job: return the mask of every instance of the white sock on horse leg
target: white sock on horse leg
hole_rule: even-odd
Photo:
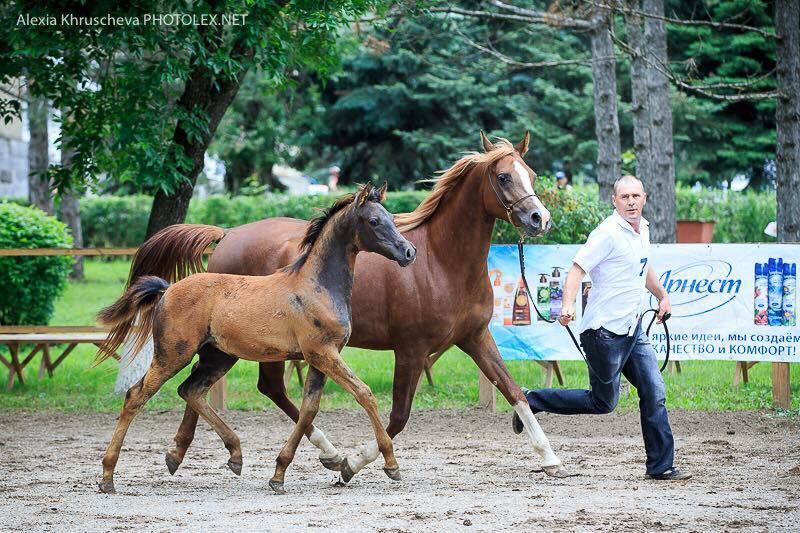
[[[319,458],[323,459],[338,457],[339,455],[338,451],[332,443],[328,440],[323,431],[315,427],[312,433],[308,438],[311,443],[320,450]]]
[[[379,457],[380,453],[377,441],[372,441],[362,446],[357,454],[347,459],[349,466],[354,473],[358,472],[365,466],[370,463],[375,461]]]
[[[525,433],[531,441],[536,452],[542,459],[542,467],[561,465],[560,459],[555,455],[547,438],[531,410],[527,402],[519,402],[514,405],[514,409],[520,419],[523,423]]]

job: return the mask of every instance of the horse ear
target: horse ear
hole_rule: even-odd
[[[522,140],[515,148],[520,155],[520,156],[524,156],[528,150],[530,138],[530,134],[527,130],[524,137]]]
[[[494,146],[489,140],[486,136],[483,130],[480,130],[480,135],[484,151],[488,152],[494,149]]]
[[[359,207],[363,205],[369,197],[370,194],[373,189],[373,185],[371,182],[367,182],[359,192],[356,197],[356,202]]]
[[[385,181],[384,183],[377,192],[378,192],[379,203],[384,201],[388,186],[388,181]]]

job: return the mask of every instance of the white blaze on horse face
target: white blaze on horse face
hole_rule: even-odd
[[[547,226],[547,224],[551,217],[550,213],[535,194],[528,171],[525,168],[519,161],[514,161],[513,167],[514,171],[513,175],[521,182],[526,194],[531,195],[536,209],[539,213],[541,217],[541,223],[543,228]]]
[[[347,459],[349,466],[353,473],[359,472],[363,467],[377,459],[380,453],[377,441],[372,441],[362,446],[358,453],[354,456]]]
[[[561,461],[554,453],[547,438],[531,410],[529,406],[526,402],[519,402],[514,405],[514,409],[520,419],[523,423],[525,433],[531,441],[535,451],[542,459],[542,466],[545,467],[561,465]]]
[[[319,459],[330,459],[339,457],[339,453],[335,447],[327,438],[321,429],[315,427],[312,433],[308,438],[311,443],[320,450]]]

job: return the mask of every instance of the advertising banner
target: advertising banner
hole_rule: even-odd
[[[651,246],[650,263],[668,293],[672,304],[672,317],[669,324],[672,360],[695,359],[788,362],[800,362],[800,330],[796,314],[797,288],[797,264],[800,260],[800,244],[655,244]],[[580,245],[525,245],[526,278],[532,287],[525,287],[521,279],[516,245],[492,245],[488,261],[489,275],[494,295],[494,308],[490,328],[504,359],[563,360],[580,358],[564,326],[545,322],[536,315],[532,301],[547,318],[559,316],[562,304],[563,284]],[[578,314],[570,326],[577,337],[583,310],[591,293],[591,280],[587,274],[582,282],[575,307]],[[664,329],[655,323],[651,331],[651,341],[659,358],[663,358],[666,348]],[[647,308],[657,307],[658,301],[653,296],[645,299]]]

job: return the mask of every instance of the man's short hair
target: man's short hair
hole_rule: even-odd
[[[614,182],[613,189],[613,195],[617,194],[618,185],[624,181],[636,181],[642,185],[642,189],[644,190],[643,182],[635,176],[631,175],[623,175]]]

